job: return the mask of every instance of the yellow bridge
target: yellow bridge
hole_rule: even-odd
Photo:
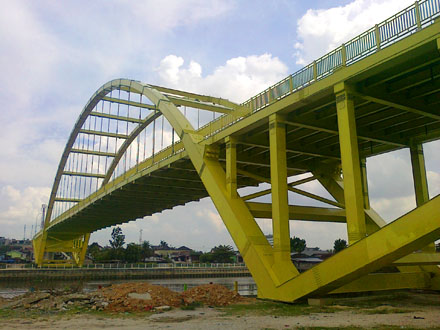
[[[440,138],[440,18],[440,0],[421,0],[329,53],[242,104],[237,104],[224,99],[185,92],[124,79],[111,80],[96,91],[85,106],[74,127],[60,161],[50,198],[43,228],[33,239],[36,263],[41,266],[53,263],[52,252],[63,252],[71,255],[73,263],[82,266],[91,231],[133,220],[210,196],[257,284],[259,297],[290,302],[302,297],[333,293],[412,288],[440,290],[440,254],[435,252],[434,241],[440,238],[440,196],[429,199],[422,143]],[[410,148],[417,208],[388,225],[370,206],[365,163],[368,157],[404,148]],[[347,223],[349,247],[304,273],[299,273],[290,260],[289,220]],[[326,203],[330,207],[297,206],[287,204],[289,191]],[[297,186],[316,179],[333,196],[332,200],[302,190]],[[254,218],[272,218],[273,246],[268,242]],[[270,188],[244,196],[238,188],[256,186],[270,182]],[[271,203],[255,203],[252,199],[271,194]],[[294,176],[309,173],[299,179]]]

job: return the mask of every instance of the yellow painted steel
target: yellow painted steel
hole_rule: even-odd
[[[236,144],[236,139],[232,137],[228,137],[226,140],[226,180],[227,190],[230,198],[237,198],[238,194],[237,193],[237,165],[236,161],[237,157]]]
[[[342,83],[335,86],[340,148],[344,185],[344,191],[347,222],[347,227],[349,243],[351,244],[365,237],[366,235],[366,228],[364,210],[363,188],[360,165],[354,108],[353,97],[350,91],[350,87]]]
[[[79,266],[83,264],[91,231],[141,217],[194,200],[210,196],[257,284],[259,297],[289,302],[305,297],[334,293],[411,288],[440,290],[439,257],[428,244],[440,238],[440,196],[429,199],[422,143],[440,138],[439,113],[434,107],[438,93],[440,22],[430,23],[417,17],[418,33],[408,29],[408,36],[393,44],[381,39],[380,29],[386,29],[394,18],[369,30],[368,36],[376,35],[375,51],[353,61],[353,52],[363,39],[353,39],[341,47],[240,105],[224,99],[121,79],[107,82],[93,95],[76,124],[63,154],[55,180],[43,229],[33,239],[36,264],[53,266],[64,263]],[[401,148],[410,148],[417,208],[388,225],[370,206],[365,158]],[[350,246],[301,275],[290,260],[289,220],[346,223]],[[153,120],[162,114],[180,138],[179,142],[151,156],[112,180],[115,169],[127,148]],[[82,199],[57,194],[62,175],[78,175],[91,178],[104,178],[101,188]],[[91,172],[77,173],[64,168],[70,153],[91,155],[114,158],[106,175]],[[73,145],[78,134],[123,138],[126,142],[115,152],[74,149]],[[85,130],[83,124],[90,115],[139,125],[127,135],[113,132]],[[155,111],[143,120],[98,112],[93,110],[100,100]],[[177,105],[184,105],[225,114],[196,131]],[[328,204],[333,207],[296,206],[288,204],[288,190]],[[317,179],[334,200],[294,187]],[[271,247],[254,218],[272,218],[274,243]],[[134,93],[149,100],[149,104],[115,98],[110,92],[115,90]],[[264,182],[272,186],[241,198],[237,192],[238,188],[258,185]],[[52,219],[53,203],[76,203],[70,208]],[[54,252],[70,253],[72,257],[66,261],[50,260]],[[314,175],[288,184],[288,178],[305,172]],[[271,194],[272,203],[256,203],[249,200]],[[397,266],[398,273],[381,273],[386,266]],[[139,195],[144,196],[130,208],[124,209],[124,203],[132,202]],[[332,61],[339,64],[328,69],[326,65]],[[413,8],[420,17],[419,2]]]
[[[269,130],[271,183],[272,205],[272,219],[274,256],[276,267],[284,268],[286,263],[290,263],[290,239],[289,218],[288,201],[287,178],[286,151],[286,132],[285,124],[282,122],[283,118],[276,114],[269,117]]]

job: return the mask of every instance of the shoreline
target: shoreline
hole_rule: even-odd
[[[111,280],[150,279],[172,279],[195,278],[237,277],[249,277],[251,276],[248,270],[244,265],[239,267],[166,267],[144,268],[81,268],[47,268],[40,269],[36,268],[27,269],[13,268],[0,270],[0,281],[9,282],[16,282],[34,280]]]

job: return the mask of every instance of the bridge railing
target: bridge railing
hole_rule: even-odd
[[[370,29],[359,35],[305,67],[246,101],[241,105],[251,107],[253,111],[257,111],[271,103],[271,101],[285,96],[333,73],[334,70],[344,65],[348,66],[368,56],[389,45],[412,34],[420,29],[432,24],[433,20],[440,15],[440,0],[422,0],[416,2],[410,6]]]
[[[273,102],[282,98],[311,84],[332,74],[337,69],[344,66],[348,66],[418,31],[433,23],[434,19],[440,16],[440,0],[420,0],[389,18],[350,40],[339,47],[323,56],[277,83],[263,91],[241,104],[242,106],[250,108],[252,113],[261,110]],[[207,124],[200,129],[211,127],[211,129],[206,129],[205,137],[208,137],[229,126],[242,118],[237,118],[232,114],[225,114]],[[217,122],[222,123],[219,126]]]
[[[0,269],[31,269],[35,268],[62,269],[78,268],[87,269],[145,269],[149,268],[160,269],[190,268],[205,269],[218,269],[216,268],[239,269],[246,268],[245,263],[106,263],[86,264],[82,267],[78,267],[73,264],[66,264],[54,265],[43,267],[38,267],[32,263],[28,263],[24,264],[0,264]]]
[[[249,115],[262,109],[272,103],[314,83],[334,73],[338,68],[351,65],[404,38],[433,23],[434,19],[440,16],[440,0],[420,0],[359,35],[292,74],[244,102],[240,105],[251,109]],[[245,117],[237,117],[234,113],[223,115],[200,127],[199,131],[207,138],[221,131]],[[157,161],[162,160],[183,150],[182,147],[163,157],[158,156]],[[174,147],[170,146],[165,149]]]
[[[394,43],[432,24],[435,18],[440,17],[440,0],[419,0],[407,8],[371,28],[292,74],[241,104],[241,106],[250,110],[246,112],[235,111],[215,118],[200,128],[197,131],[207,139],[248,116],[289,95],[333,74],[337,70],[345,66],[349,66]],[[113,180],[117,177],[125,178],[133,174],[133,172],[148,167],[184,151],[183,142],[176,142],[152,153],[151,157],[143,160],[137,159],[134,163],[123,163],[115,169],[112,176]],[[52,214],[52,220],[67,210],[72,203],[64,205],[64,208]],[[83,199],[83,195],[73,197]],[[124,162],[131,157],[124,157]],[[81,193],[81,180],[79,190]],[[61,198],[66,196],[56,195]],[[126,153],[131,152],[128,148]],[[83,187],[89,186],[84,183]],[[72,198],[69,194],[68,198]]]

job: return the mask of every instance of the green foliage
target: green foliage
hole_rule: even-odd
[[[125,243],[125,235],[123,235],[122,230],[118,225],[118,227],[113,228],[111,236],[113,238],[110,240],[109,241],[111,247],[116,250],[117,249],[122,248]]]
[[[306,248],[306,242],[305,240],[298,237],[292,237],[294,238],[290,238],[290,244],[291,252],[295,252],[300,253]]]
[[[159,246],[163,249],[170,249],[170,248],[169,244],[165,241],[161,240]]]
[[[229,263],[233,262],[233,257],[235,253],[232,247],[228,245],[221,245],[214,247],[211,251],[211,252],[201,254],[199,260],[202,263]]]
[[[0,246],[0,255],[3,254],[7,253],[6,252],[10,251],[10,247],[9,246],[3,245],[4,246]]]
[[[214,261],[214,257],[212,253],[208,252],[209,253],[204,253],[199,257],[199,261],[202,263],[213,263]]]
[[[152,248],[150,243],[148,241],[144,241],[141,247],[141,258],[143,262],[146,259],[144,258],[148,258],[154,255],[154,252]]]
[[[93,260],[97,260],[98,259],[100,254],[101,254],[102,249],[99,245],[99,244],[95,242],[88,246],[87,251],[87,255],[89,255]]]
[[[124,252],[124,261],[131,263],[133,263],[141,261],[141,254],[142,250],[140,246],[139,245],[134,243],[129,243],[131,244],[128,244]]]
[[[334,243],[334,253],[336,253],[346,248],[347,246],[347,242],[343,239],[336,239]]]
[[[190,303],[186,305],[181,306],[180,308],[183,310],[194,310],[199,307],[203,307],[203,303],[201,302],[196,301],[191,303]]]

